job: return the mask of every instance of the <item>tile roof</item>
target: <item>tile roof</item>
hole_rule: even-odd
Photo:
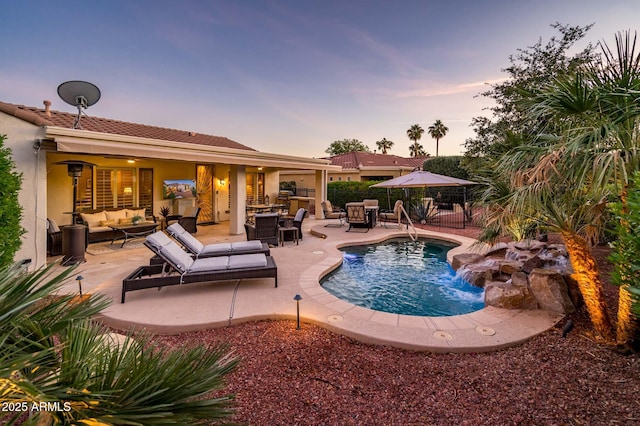
[[[341,166],[343,170],[352,169],[359,169],[364,166],[367,167],[399,167],[412,168],[419,167],[421,170],[425,160],[430,157],[426,156],[406,158],[394,155],[364,152],[351,152],[343,154],[325,158],[331,160],[331,164]]]
[[[165,128],[96,117],[85,117],[81,121],[82,130],[113,134],[162,140],[197,144],[254,151],[256,150],[227,138],[174,129]],[[72,129],[77,114],[63,112],[52,110],[48,112],[44,109],[0,102],[0,111],[9,114],[38,126],[53,126]]]

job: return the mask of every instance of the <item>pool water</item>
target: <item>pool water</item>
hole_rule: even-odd
[[[333,271],[321,280],[322,287],[335,296],[356,305],[374,310],[398,314],[424,316],[448,316],[464,314],[484,308],[484,290],[474,286],[457,276],[446,260],[446,253],[457,245],[435,239],[421,239],[415,242],[408,239],[391,239],[379,244],[363,246],[352,246],[341,249],[344,253],[342,266]]]

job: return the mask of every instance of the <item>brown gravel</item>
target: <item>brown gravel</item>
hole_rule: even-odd
[[[638,355],[623,356],[591,340],[589,318],[582,309],[571,317],[576,326],[565,339],[560,328],[553,329],[519,346],[491,353],[463,354],[432,354],[364,344],[303,322],[301,331],[290,321],[254,322],[218,329],[156,338],[163,344],[174,347],[227,342],[242,360],[237,371],[228,377],[228,384],[223,393],[236,395],[236,413],[232,420],[251,425],[559,425],[640,424],[640,359]],[[595,251],[606,280],[611,266],[606,262],[607,248]],[[614,313],[618,289],[608,283],[606,294]],[[474,236],[470,230],[462,230],[469,236]]]

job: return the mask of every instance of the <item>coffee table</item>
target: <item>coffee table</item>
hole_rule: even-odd
[[[154,222],[145,222],[135,225],[131,224],[123,225],[110,225],[110,228],[116,231],[121,231],[124,236],[124,240],[121,245],[121,249],[128,240],[136,237],[145,236],[149,235],[156,231],[158,224]],[[114,235],[111,244],[113,244],[116,238],[116,235]]]

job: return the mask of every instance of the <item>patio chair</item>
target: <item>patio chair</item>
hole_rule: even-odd
[[[245,229],[248,241],[255,240],[260,240],[261,242],[276,246],[278,245],[279,214],[275,213],[269,213],[265,214],[256,214],[254,218],[254,223],[245,223]]]
[[[292,221],[292,226],[298,228],[298,240],[303,238],[301,227],[305,217],[306,217],[308,211],[303,208],[299,208],[295,216]],[[279,222],[279,227],[283,227],[287,220],[292,220],[290,219],[280,217]],[[285,240],[288,241],[292,239],[287,236],[288,238]]]
[[[344,223],[346,216],[346,212],[340,208],[332,205],[332,203],[328,200],[320,202],[322,207],[325,219],[338,219],[340,223],[336,227],[342,227]],[[335,226],[337,225],[332,223],[328,223],[324,227]]]
[[[178,223],[186,230],[191,233],[197,233],[197,222],[199,214],[201,209],[198,207],[188,207],[185,211],[182,217],[178,218]]]
[[[47,252],[49,256],[57,256],[62,254],[62,232],[61,230],[53,219],[47,218]]]
[[[293,226],[297,227],[298,229],[298,235],[299,239],[303,239],[303,235],[301,227],[304,220],[306,216],[308,211],[307,210],[303,208],[299,208],[294,218],[293,222]]]
[[[370,223],[368,214],[366,213],[365,206],[363,202],[353,202],[345,204],[346,212],[346,220],[349,225],[349,229],[346,231],[348,232],[353,228],[364,228],[366,233],[369,231]]]
[[[166,286],[194,283],[212,282],[234,280],[249,278],[274,278],[277,288],[277,267],[273,258],[262,253],[224,256],[194,259],[177,244],[161,231],[159,231],[146,237],[145,245],[165,262],[161,265],[147,265],[139,267],[123,280],[121,303],[125,303],[125,296],[127,292],[155,287],[159,289]]]
[[[381,222],[386,229],[386,222],[397,222],[399,228],[401,221],[401,209],[403,205],[403,200],[396,200],[394,206],[393,211],[389,212],[380,212],[378,217]]]

